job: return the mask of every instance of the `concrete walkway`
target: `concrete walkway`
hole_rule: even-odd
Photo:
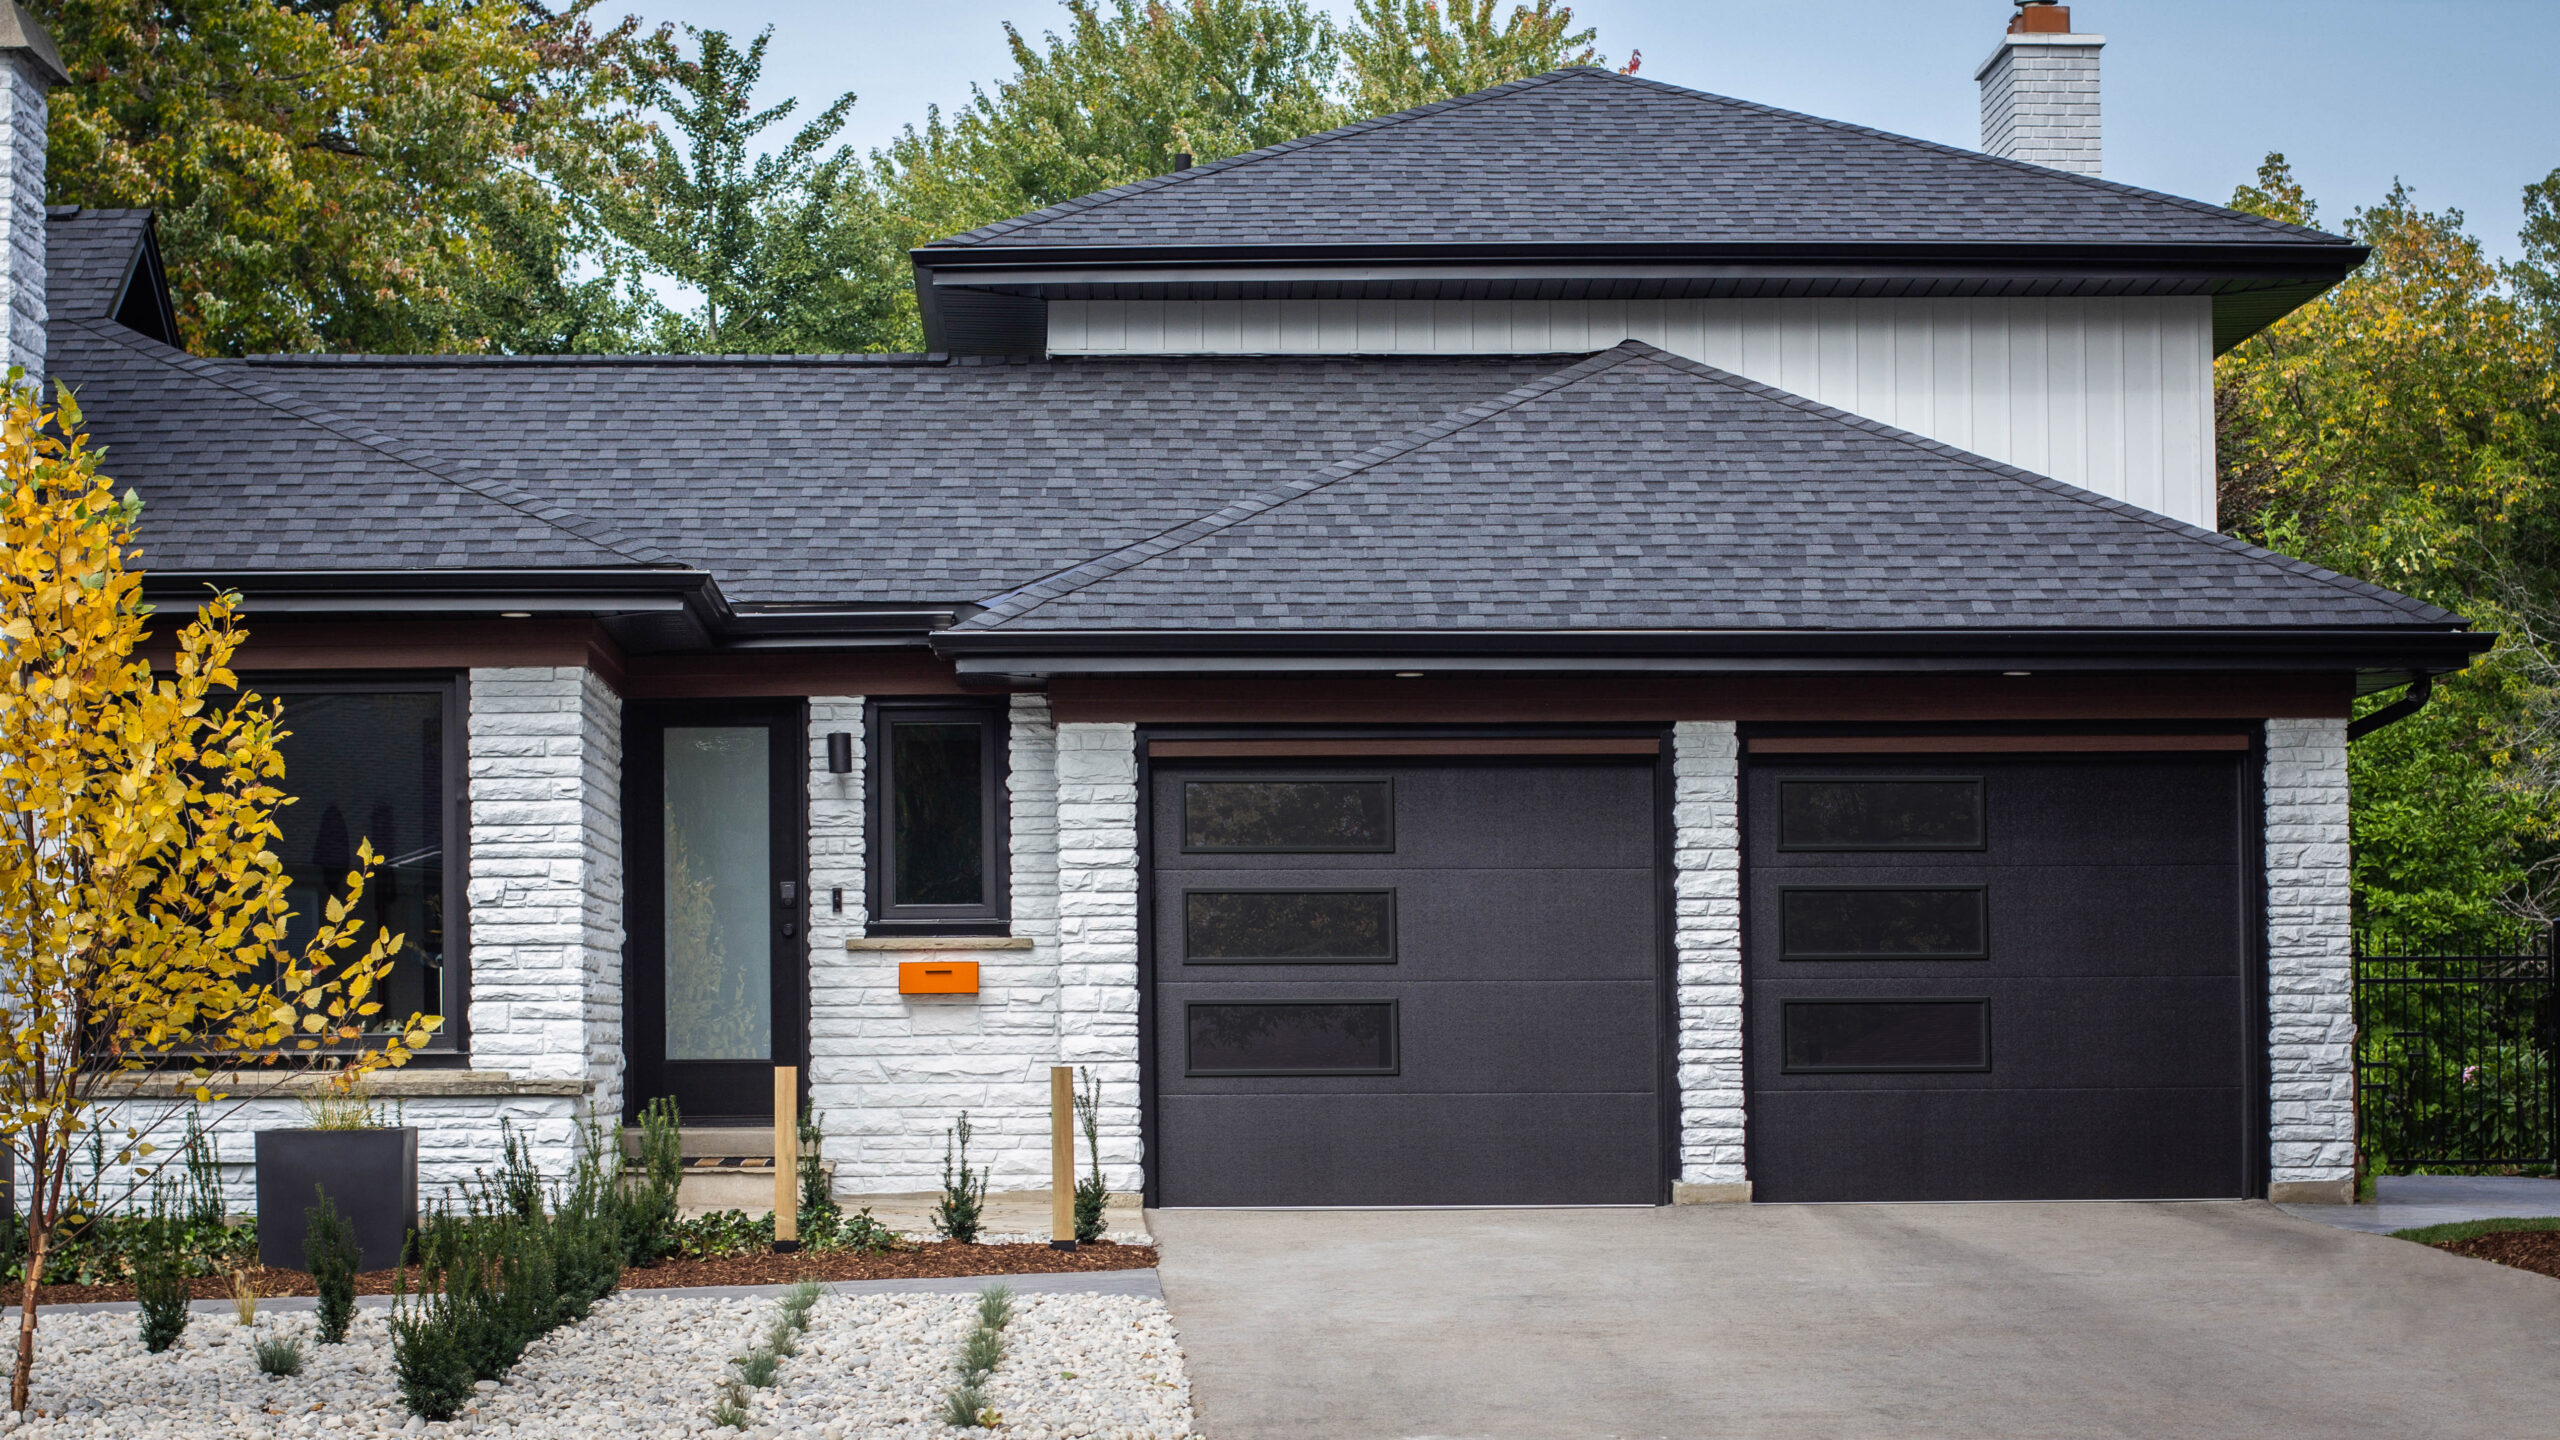
[[[2152,1440],[2294,1437],[2454,1440],[2560,1434],[2560,1281],[2389,1239],[2302,1222],[2259,1202],[2204,1204],[1721,1206],[1632,1210],[1373,1212],[1152,1212],[1162,1284],[1184,1346],[1202,1426],[1211,1440],[1396,1440],[1400,1437],[1669,1437]]]
[[[2560,1216],[2560,1180],[2524,1177],[2447,1176],[2378,1176],[2375,1203],[2346,1206],[2324,1205],[2287,1205],[2278,1207],[2298,1217],[2341,1228],[2384,1234],[2403,1229],[2490,1218],[2531,1218]]]

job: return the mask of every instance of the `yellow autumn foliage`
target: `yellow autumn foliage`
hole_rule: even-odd
[[[239,689],[230,664],[245,638],[236,594],[208,597],[157,668],[144,651],[153,621],[134,562],[138,497],[118,498],[80,432],[80,411],[66,390],[52,409],[12,371],[0,437],[0,907],[0,1134],[16,1151],[29,1257],[14,1406],[26,1406],[34,1300],[50,1229],[62,1219],[69,1168],[89,1132],[113,1124],[123,1136],[107,1148],[127,1168],[154,1149],[120,1078],[137,1069],[178,1066],[192,1073],[196,1104],[230,1097],[243,1072],[259,1066],[276,1078],[314,1058],[332,1058],[346,1079],[406,1060],[440,1022],[435,1016],[382,1017],[377,993],[403,938],[351,919],[376,858],[368,843],[307,944],[287,947],[289,877],[274,846],[287,797],[277,705]]]

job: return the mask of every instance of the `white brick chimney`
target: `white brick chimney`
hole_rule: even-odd
[[[2071,33],[2070,7],[2047,0],[2013,0],[2019,8],[1999,46],[1976,72],[1980,88],[1982,149],[1990,154],[2083,174],[2102,173],[2100,115],[2099,52],[2105,41],[2102,35]]]
[[[8,163],[0,169],[0,295],[0,313],[5,313],[5,333],[0,333],[0,373],[8,366],[23,366],[29,379],[42,380],[46,339],[46,210],[47,91],[70,79],[50,35],[19,0],[0,0],[0,93],[0,116],[8,144]]]

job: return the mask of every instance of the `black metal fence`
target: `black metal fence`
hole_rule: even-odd
[[[2560,1166],[2560,1088],[2555,1088],[2553,1060],[2560,1042],[2560,1005],[2556,1005],[2554,931],[2534,926],[2453,943],[2408,943],[2374,932],[2357,936],[2356,978],[2358,1122],[2361,1148],[2376,1170],[2491,1168],[2539,1169]]]

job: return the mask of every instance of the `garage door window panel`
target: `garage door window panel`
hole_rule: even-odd
[[[1780,958],[1790,960],[1976,960],[1988,958],[1987,892],[1983,886],[1886,887],[1790,886],[1780,887]]]
[[[1918,999],[1873,998],[1787,1001],[1783,1006],[1784,1070],[1789,1073],[1937,1072],[1985,1071],[1990,1068],[1988,1001],[1983,998],[1932,998]]]
[[[1191,779],[1183,782],[1183,849],[1189,853],[1269,854],[1282,853],[1391,853],[1395,848],[1392,779],[1385,778],[1252,777]]]
[[[1381,1076],[1398,1074],[1397,1003],[1392,1000],[1192,1002],[1185,1005],[1186,1073],[1196,1076]]]
[[[1228,889],[1187,891],[1183,896],[1184,963],[1393,963],[1396,958],[1396,890],[1386,888],[1349,890]]]
[[[1985,798],[1981,778],[1846,777],[1834,779],[1789,779],[1779,783],[1779,851],[1881,852],[1982,850],[1986,844]]]

